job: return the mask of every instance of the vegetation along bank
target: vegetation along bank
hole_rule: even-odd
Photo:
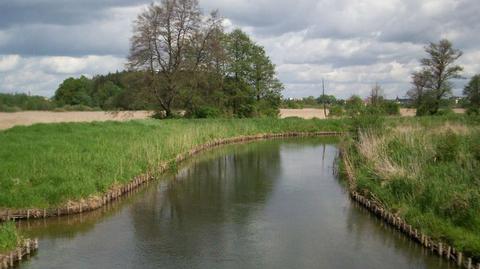
[[[480,167],[480,119],[464,117],[425,117],[427,118],[400,119],[395,123],[378,121],[373,124],[363,123],[364,128],[359,128],[342,144],[349,169],[355,177],[353,189],[366,198],[377,203],[433,239],[443,242],[472,257],[478,262],[480,257],[480,176],[478,172]]]

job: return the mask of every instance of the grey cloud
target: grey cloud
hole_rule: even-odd
[[[252,34],[255,41],[265,46],[269,55],[277,66],[280,79],[286,84],[285,96],[319,95],[321,78],[328,78],[331,92],[345,98],[353,94],[367,95],[372,83],[377,82],[385,86],[385,92],[390,97],[403,96],[408,89],[410,73],[419,66],[418,59],[424,56],[423,46],[429,41],[435,41],[445,37],[451,39],[456,47],[463,50],[465,54],[459,62],[465,66],[465,76],[471,76],[480,71],[480,34],[480,6],[477,0],[258,0],[199,0],[205,12],[216,8],[237,27],[242,28]],[[150,2],[149,0],[0,0],[0,91],[28,90],[50,96],[57,84],[67,76],[112,71],[122,67],[124,59],[128,52],[131,23],[142,6]],[[466,80],[455,82],[457,95],[461,90]],[[55,56],[72,56],[65,58],[59,58]]]
[[[15,25],[36,24],[74,25],[104,18],[108,9],[114,7],[120,7],[144,4],[152,1],[144,0],[65,0],[61,1],[49,0],[15,0],[13,1],[0,1],[0,8],[2,15],[0,18],[0,29]]]

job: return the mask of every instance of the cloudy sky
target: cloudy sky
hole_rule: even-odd
[[[327,93],[346,98],[352,94],[367,95],[373,84],[380,83],[388,97],[404,96],[409,87],[409,74],[419,66],[418,59],[424,55],[423,48],[427,42],[447,38],[464,52],[460,62],[465,68],[464,74],[467,78],[480,71],[480,3],[476,0],[199,0],[203,11],[219,9],[225,20],[226,29],[239,27],[251,34],[256,42],[264,46],[276,65],[279,77],[286,86],[285,97],[317,96],[321,94],[321,81],[323,77],[327,82]],[[101,74],[123,69],[128,53],[132,22],[150,1],[137,0],[0,0],[0,92],[23,92],[51,97],[62,79],[72,76]],[[459,94],[465,81],[457,81],[455,93]]]

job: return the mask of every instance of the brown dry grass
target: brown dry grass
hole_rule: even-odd
[[[136,111],[114,112],[106,112],[100,111],[90,112],[60,112],[38,111],[23,111],[25,112],[6,113],[0,112],[0,129],[7,129],[19,125],[30,125],[38,123],[47,123],[70,122],[82,122],[103,121],[107,121],[111,120],[116,121],[123,121],[135,119],[144,119],[150,116],[152,112],[146,111]]]

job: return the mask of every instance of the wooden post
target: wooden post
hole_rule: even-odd
[[[30,211],[31,210],[27,209],[27,221],[30,217]]]
[[[12,268],[14,264],[13,257],[13,253],[10,253],[9,258],[10,265]]]
[[[443,245],[440,241],[439,243],[438,250],[439,256],[442,256],[443,252]]]
[[[468,258],[467,264],[467,268],[470,269],[472,269],[472,259],[470,258]]]
[[[43,218],[46,218],[46,209],[44,209],[43,212]]]
[[[30,240],[27,240],[26,243],[26,252],[29,256],[30,252]]]
[[[457,256],[457,265],[459,266],[463,265],[462,264],[463,255],[462,252],[459,252]]]
[[[451,246],[448,246],[447,249],[447,253],[446,254],[447,260],[450,260],[451,256]]]
[[[17,258],[20,262],[22,259],[22,250],[23,249],[19,248],[17,250]]]

